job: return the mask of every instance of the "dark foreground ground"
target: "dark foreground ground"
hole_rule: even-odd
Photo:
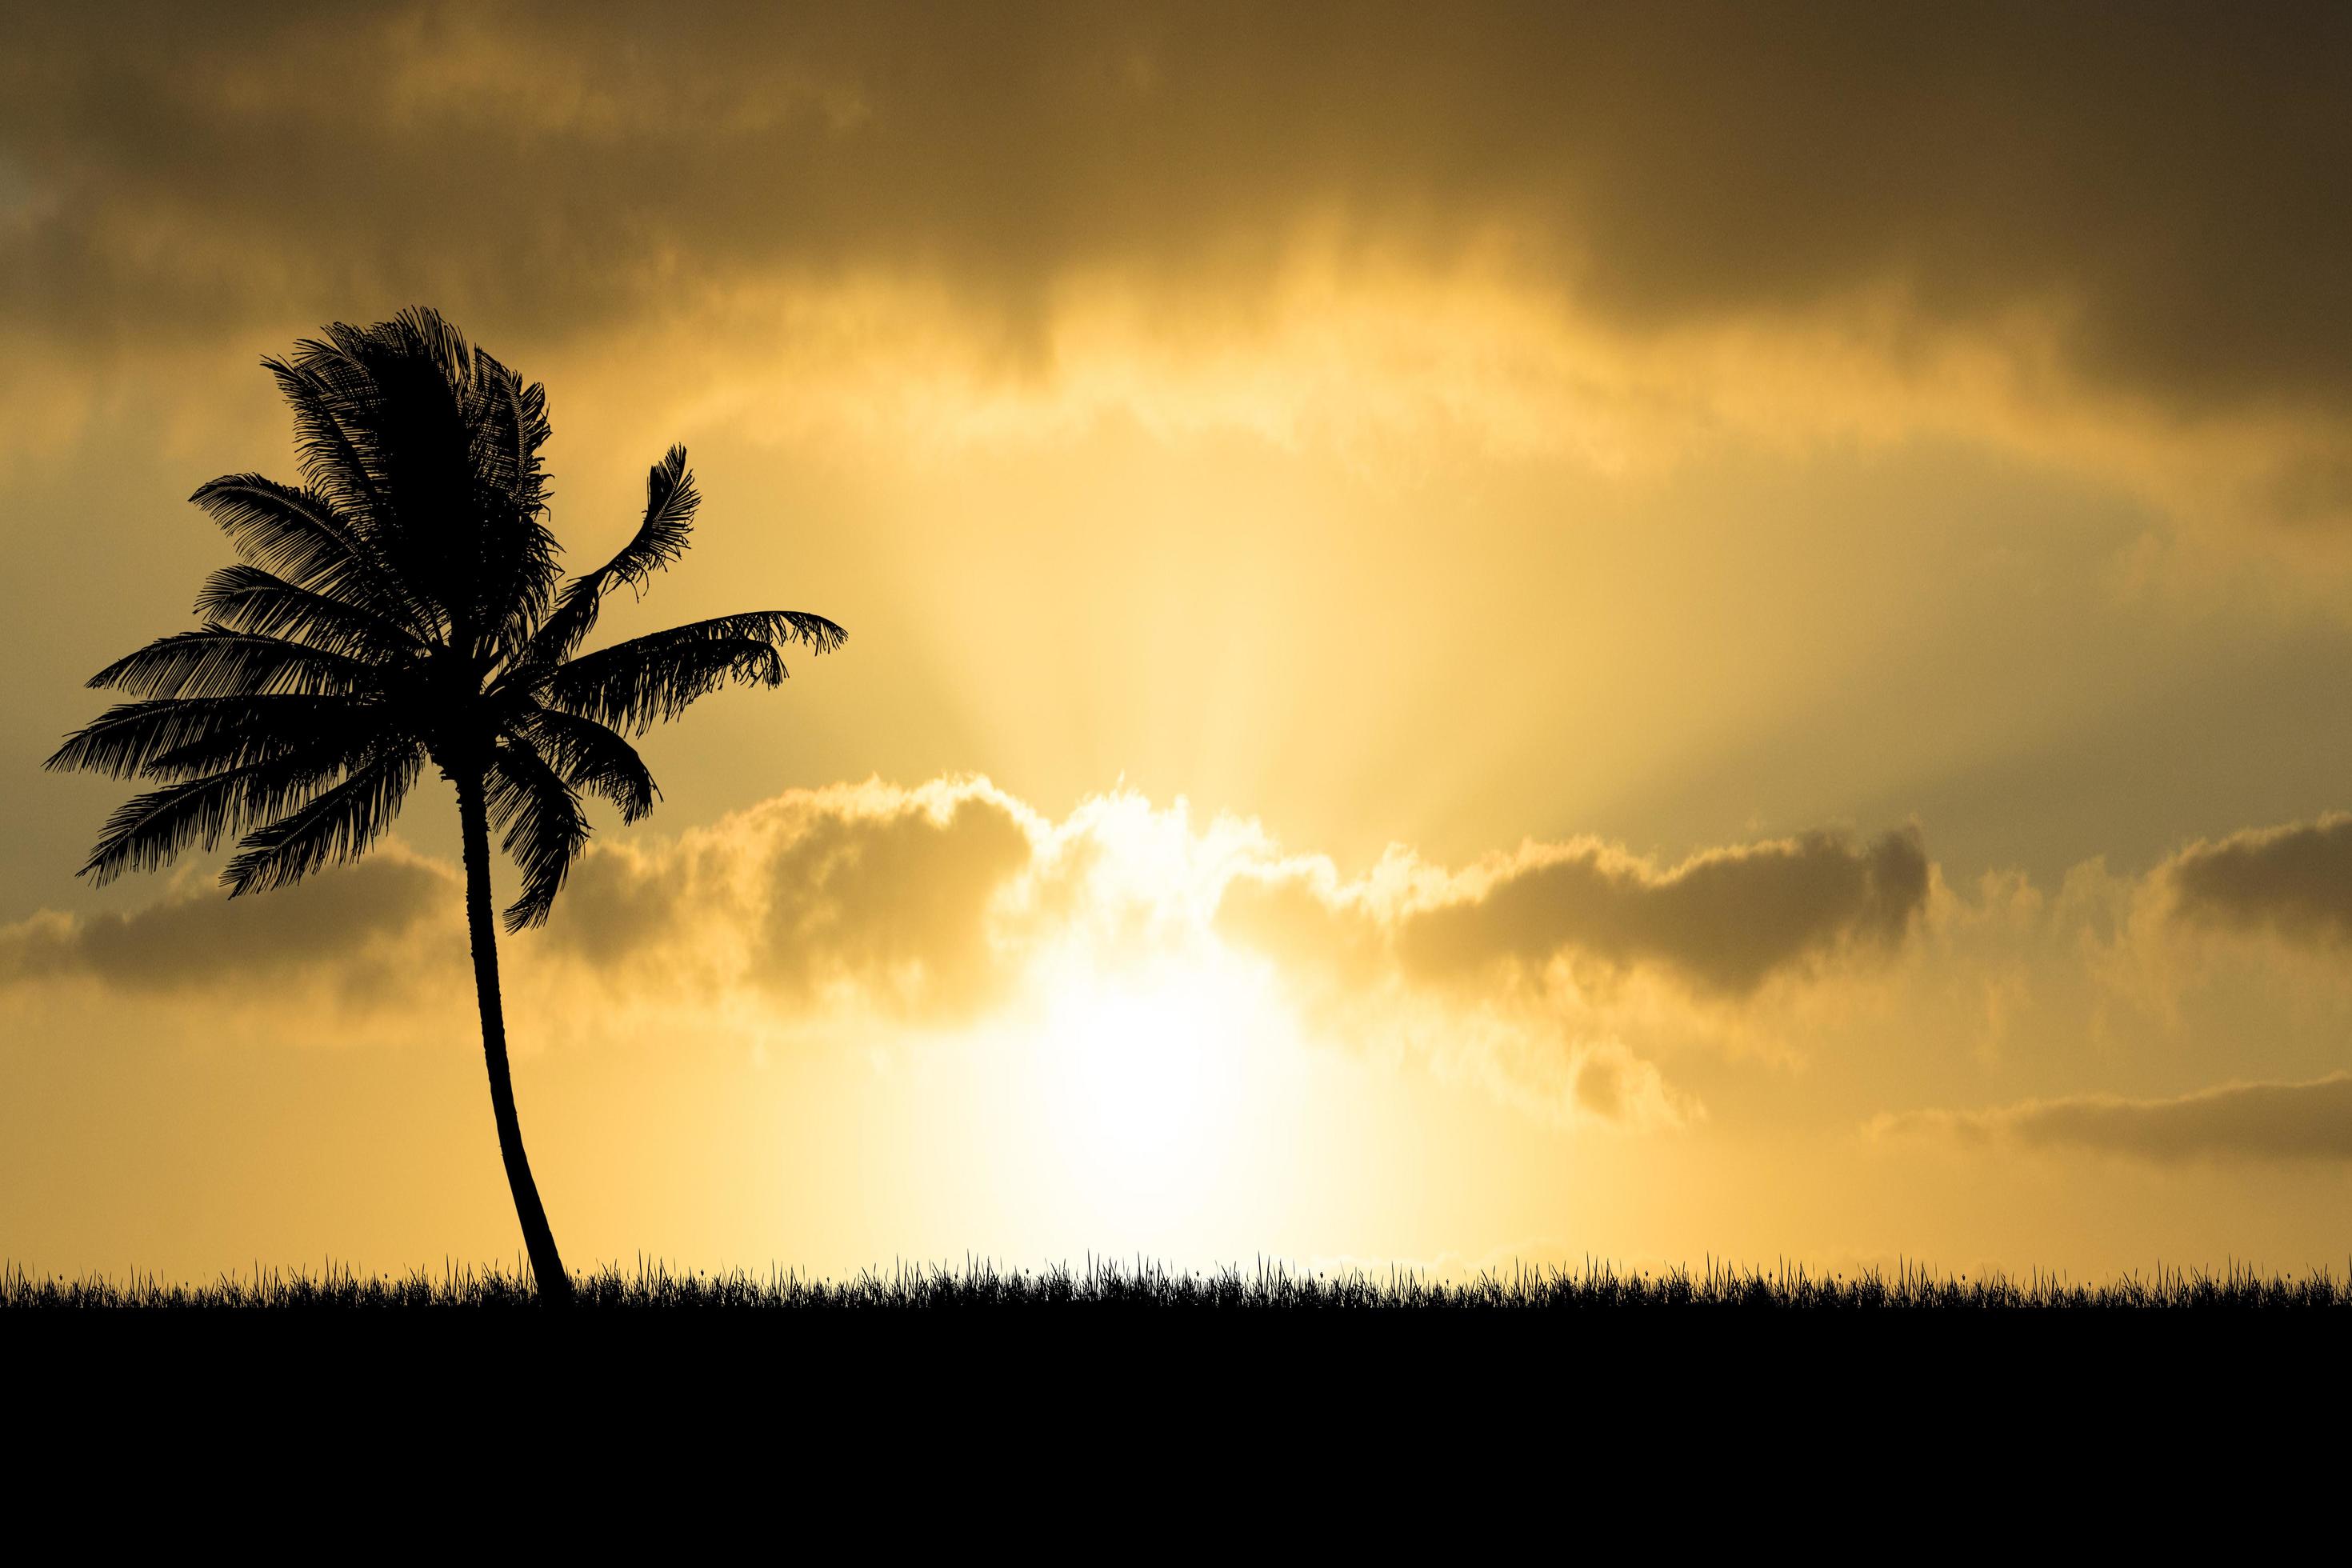
[[[2221,1273],[2169,1268],[2086,1283],[2058,1275],[1949,1277],[1912,1266],[1846,1275],[1720,1265],[1662,1271],[1521,1267],[1448,1280],[1405,1269],[1313,1271],[1272,1262],[1200,1272],[1091,1257],[1081,1265],[1009,1269],[987,1261],[899,1264],[839,1279],[789,1271],[688,1271],[651,1260],[575,1274],[572,1316],[594,1320],[795,1315],[1054,1321],[1065,1331],[1102,1318],[1240,1319],[1307,1312],[1328,1323],[1340,1317],[1675,1318],[1688,1323],[1840,1316],[1851,1321],[1902,1316],[2101,1316],[2112,1321],[2171,1316],[2279,1319],[2333,1313],[2352,1329],[2352,1273],[2278,1276],[2236,1267]],[[268,1268],[197,1284],[147,1276],[73,1278],[38,1275],[0,1264],[0,1313],[81,1316],[152,1314],[207,1316],[479,1318],[523,1314],[541,1323],[551,1317],[521,1268],[446,1266],[439,1274],[364,1275],[330,1266],[317,1273]]]
[[[1092,1263],[1074,1268],[908,1268],[842,1280],[639,1268],[585,1276],[573,1310],[547,1311],[515,1274],[466,1269],[398,1279],[266,1274],[202,1286],[0,1275],[0,1355],[7,1422],[29,1458],[8,1473],[20,1520],[94,1480],[114,1499],[100,1521],[184,1527],[183,1545],[267,1527],[241,1547],[313,1556],[368,1543],[404,1555],[469,1554],[521,1544],[699,1552],[746,1530],[782,1549],[1210,1557],[1331,1549],[1454,1557],[1730,1543],[1814,1552],[2226,1550],[2234,1558],[2288,1551],[2308,1518],[2339,1541],[2342,1478],[2352,1457],[2352,1289],[2336,1278],[2162,1273],[2101,1283],[1705,1269],[1663,1276],[1522,1270],[1464,1282],[1257,1268],[1195,1275]]]

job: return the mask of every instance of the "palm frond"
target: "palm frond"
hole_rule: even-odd
[[[543,510],[550,498],[540,451],[552,437],[544,384],[524,382],[519,374],[486,353],[477,350],[478,374],[487,389],[487,410],[478,423],[485,442],[477,479],[487,488],[516,499],[520,510],[534,515]]]
[[[293,414],[298,460],[310,490],[357,531],[362,542],[375,546],[387,537],[393,512],[382,490],[380,468],[364,416],[372,401],[371,390],[346,367],[334,366],[323,346],[307,340],[299,345],[296,362],[267,356],[262,363],[277,381]]]
[[[437,629],[457,627],[471,610],[468,552],[476,542],[462,535],[474,510],[465,470],[466,437],[452,389],[431,364],[401,355],[399,340],[377,344],[370,332],[339,323],[328,329],[329,341],[300,340],[290,361],[266,360],[295,414],[298,453],[307,481],[362,528],[367,541]]]
[[[193,843],[211,850],[225,837],[247,832],[294,807],[365,757],[342,738],[332,738],[289,753],[170,785],[135,796],[107,819],[95,849],[79,872],[102,885],[127,869],[151,870],[161,868]]]
[[[572,787],[601,795],[618,807],[625,824],[637,821],[650,812],[660,793],[638,752],[624,737],[593,721],[541,707],[516,722],[512,734],[533,750]]]
[[[469,657],[511,657],[547,613],[558,574],[555,542],[541,520],[544,493],[537,450],[547,437],[543,390],[523,388],[511,371],[468,345],[461,332],[433,310],[415,309],[368,329],[336,323],[324,339],[300,342],[287,373],[307,401],[304,460],[320,465],[315,481],[331,496],[350,470],[362,474],[368,514],[379,523],[371,536],[398,577],[437,608],[453,643]]]
[[[126,869],[151,870],[163,867],[191,843],[202,840],[209,848],[230,824],[246,782],[241,773],[233,771],[137,795],[111,814],[102,827],[98,844],[79,873],[104,885]]]
[[[530,640],[527,659],[552,666],[571,657],[595,625],[604,595],[625,584],[642,593],[654,572],[667,568],[684,554],[699,500],[683,446],[675,446],[648,472],[646,507],[638,531],[605,565],[568,583],[552,613]]]
[[[477,347],[466,418],[472,436],[469,457],[476,489],[501,503],[487,530],[481,617],[492,647],[485,650],[509,661],[521,652],[535,628],[548,618],[558,577],[560,547],[541,521],[549,497],[539,453],[551,436],[543,385],[523,384],[518,374]]]
[[[378,355],[392,348],[403,358],[428,366],[446,386],[463,387],[473,368],[474,351],[461,331],[431,307],[407,307],[397,312],[391,321],[365,330],[345,323],[334,323],[325,330],[339,352],[356,362],[373,366]]]
[[[236,548],[255,565],[298,586],[405,623],[415,629],[414,617],[398,584],[390,577],[357,521],[339,514],[333,502],[317,490],[283,485],[255,473],[224,475],[199,488],[190,499],[219,525]]]
[[[510,932],[544,923],[571,868],[590,837],[591,828],[575,791],[530,749],[509,740],[500,743],[484,780],[489,822],[503,830],[502,845],[523,876],[520,893],[504,912],[504,926]]]
[[[413,742],[380,753],[351,772],[341,783],[246,836],[221,876],[232,897],[288,886],[323,865],[353,863],[391,826],[404,795],[419,776],[424,762],[422,748]]]
[[[266,714],[246,722],[217,724],[200,736],[151,759],[144,771],[148,776],[160,779],[193,778],[340,745],[345,755],[356,755],[398,742],[413,742],[412,727],[394,722],[393,705],[372,700],[332,699],[308,724],[290,727]]]
[[[105,668],[87,682],[92,688],[117,687],[141,695],[156,698],[252,696],[274,693],[351,694],[369,689],[378,682],[374,669],[357,659],[278,638],[234,629],[215,623],[194,631],[164,637]]]
[[[221,569],[207,579],[194,606],[198,615],[233,630],[299,641],[307,646],[374,663],[424,648],[418,638],[402,625],[372,610],[288,583],[257,566],[239,564]]]
[[[301,693],[217,698],[157,699],[118,704],[70,737],[42,765],[49,771],[91,771],[123,779],[149,770],[162,759],[215,736],[266,731],[294,737],[316,731],[348,704],[345,698]]]
[[[716,617],[635,638],[573,658],[541,678],[538,689],[548,705],[628,733],[643,734],[655,723],[674,718],[697,700],[733,679],[773,688],[788,677],[780,648],[796,641],[821,654],[839,647],[846,631],[824,617],[799,612],[767,611]]]

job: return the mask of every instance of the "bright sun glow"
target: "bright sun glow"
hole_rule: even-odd
[[[1266,1115],[1297,1069],[1300,1048],[1268,974],[1209,941],[1127,965],[1099,970],[1076,952],[1042,969],[1041,1016],[1033,1038],[1032,1070],[1044,1102],[1037,1123],[1052,1144],[1047,1162],[1075,1217],[1100,1221],[1116,1216],[1123,1232],[1141,1227],[1160,1238],[1201,1235],[1253,1201],[1281,1146]]]

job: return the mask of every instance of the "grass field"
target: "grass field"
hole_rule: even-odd
[[[578,1275],[580,1310],[545,1313],[514,1267],[389,1276],[261,1270],[196,1285],[144,1277],[71,1279],[0,1268],[0,1335],[15,1423],[78,1479],[89,1457],[170,1447],[167,1472],[214,1476],[184,1514],[207,1519],[262,1474],[315,1475],[315,1496],[344,1499],[327,1532],[381,1505],[365,1478],[406,1476],[414,1496],[439,1495],[455,1440],[480,1475],[499,1475],[519,1434],[589,1468],[626,1453],[582,1516],[623,1525],[655,1476],[677,1497],[703,1497],[718,1474],[740,1496],[768,1498],[781,1475],[816,1509],[896,1530],[929,1505],[865,1506],[877,1475],[964,1489],[975,1518],[1016,1498],[1065,1510],[1101,1499],[1108,1540],[1139,1518],[1202,1524],[1204,1500],[1239,1499],[1300,1531],[1302,1479],[1354,1477],[1339,1499],[1391,1540],[1460,1521],[1415,1509],[1435,1483],[1526,1499],[1555,1499],[1564,1481],[1664,1524],[1699,1516],[1764,1520],[1834,1479],[1841,1509],[1985,1509],[2000,1496],[2051,1501],[2089,1447],[2122,1434],[2135,1467],[2198,1458],[2195,1478],[2144,1489],[2150,1518],[2214,1491],[2212,1462],[2326,1420],[2352,1303],[2345,1275],[2162,1270],[2085,1284],[2049,1276],[1958,1279],[1911,1267],[1851,1276],[1775,1269],[1518,1268],[1463,1279],[1257,1265],[1193,1273],[1129,1260],[1059,1268],[913,1264],[831,1279],[785,1271],[700,1273],[650,1262]],[[203,1432],[204,1443],[142,1444],[136,1434]]]
[[[1718,1264],[1653,1273],[1591,1263],[1579,1269],[1525,1268],[1447,1281],[1404,1270],[1315,1272],[1273,1263],[1202,1272],[1091,1258],[1077,1266],[1005,1269],[990,1263],[904,1264],[837,1280],[792,1272],[688,1271],[654,1261],[579,1274],[579,1306],[590,1313],[1090,1314],[1114,1309],[1153,1313],[1541,1314],[1633,1313],[1645,1315],[2122,1313],[2304,1313],[2352,1310],[2352,1274],[2265,1275],[2237,1266],[2220,1273],[2169,1268],[2085,1284],[2053,1275],[1951,1277],[1905,1265],[1892,1273],[1817,1274],[1798,1268],[1745,1268]],[[0,1266],[0,1312],[499,1313],[536,1306],[527,1273],[493,1267],[451,1266],[437,1275],[364,1276],[330,1266],[317,1274],[266,1268],[196,1285],[147,1276],[37,1277],[13,1264]]]

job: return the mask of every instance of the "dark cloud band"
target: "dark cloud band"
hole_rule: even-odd
[[[18,328],[96,337],[317,320],[427,298],[507,339],[591,329],[748,276],[822,279],[868,270],[935,273],[1016,330],[1073,273],[1110,270],[1183,288],[1265,276],[1298,225],[1322,221],[1385,251],[1447,262],[1475,237],[1507,235],[1527,272],[1632,330],[1802,312],[1860,289],[1891,290],[1918,323],[1983,325],[2024,307],[2061,322],[2074,370],[2184,409],[2352,399],[2352,11],[2332,6],[1736,5],[692,6],[652,26],[617,5],[196,8],[131,4],[15,7],[0,36],[0,305]]]

